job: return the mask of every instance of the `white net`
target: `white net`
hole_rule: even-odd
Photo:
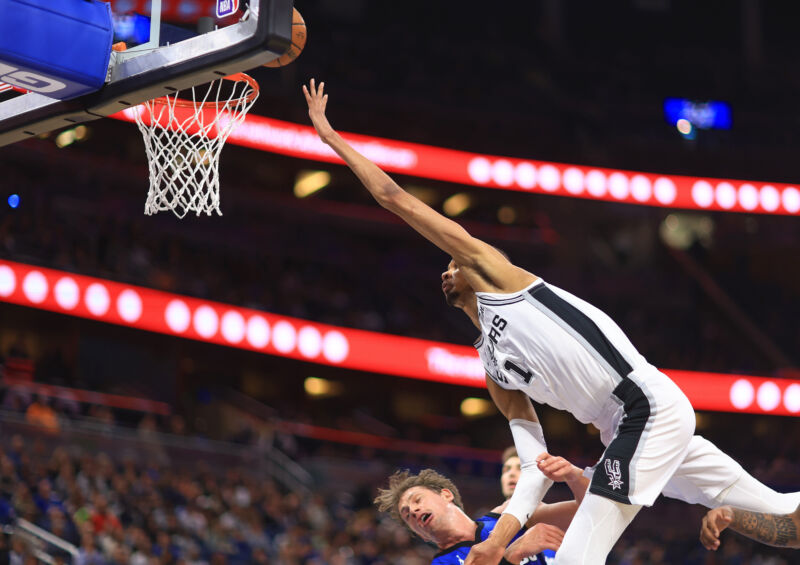
[[[203,93],[203,87],[192,87],[191,98],[181,99],[178,92],[146,102],[136,108],[135,116],[137,124],[143,136],[149,165],[150,186],[145,206],[145,214],[152,215],[161,211],[173,211],[180,219],[190,212],[211,215],[213,211],[221,216],[219,192],[219,164],[221,150],[232,131],[241,123],[258,96],[258,85],[251,77],[240,73],[211,82]]]

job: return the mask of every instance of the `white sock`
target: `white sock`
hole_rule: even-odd
[[[778,514],[789,514],[795,511],[800,505],[800,492],[786,493],[780,493],[768,487],[745,472],[736,482],[717,496],[715,500],[719,505],[729,505],[751,511]]]
[[[592,493],[587,493],[576,513],[567,531],[561,546],[556,553],[555,565],[605,565],[607,557],[617,540],[639,511],[642,506],[623,504]]]

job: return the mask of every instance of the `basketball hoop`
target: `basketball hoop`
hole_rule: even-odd
[[[211,81],[204,94],[201,87],[191,87],[191,99],[178,98],[179,92],[148,101],[137,107],[134,112],[137,125],[143,136],[149,165],[150,186],[145,206],[145,214],[152,215],[161,211],[173,211],[180,219],[190,212],[222,215],[219,205],[219,161],[222,148],[231,132],[241,123],[259,95],[259,86],[254,79],[242,72]]]

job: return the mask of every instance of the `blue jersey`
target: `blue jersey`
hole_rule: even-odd
[[[430,565],[463,565],[464,562],[472,546],[486,540],[498,521],[500,515],[496,513],[489,513],[475,520],[477,524],[474,540],[470,541],[461,542],[443,550],[436,554]],[[543,552],[526,558],[521,561],[519,565],[546,565],[552,563],[555,557],[555,553],[551,550],[544,550]],[[514,541],[524,533],[525,527],[516,534],[512,541]]]

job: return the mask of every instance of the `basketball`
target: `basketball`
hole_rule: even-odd
[[[281,67],[287,65],[295,60],[301,53],[306,43],[307,37],[306,26],[303,18],[297,9],[293,7],[292,39],[292,43],[287,52],[282,55],[278,58],[264,65],[267,67]]]

